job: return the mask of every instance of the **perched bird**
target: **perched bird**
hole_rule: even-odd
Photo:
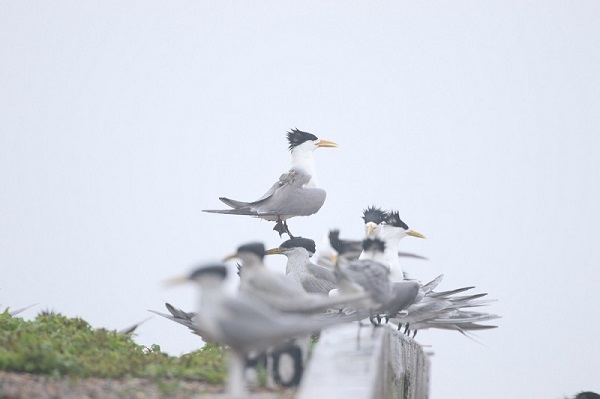
[[[386,233],[385,236],[381,236],[383,230],[386,224],[395,223],[396,215],[393,214],[374,206],[368,206],[363,212],[362,218],[365,224],[365,237],[370,238],[381,237],[385,242],[389,238],[390,240],[394,238],[392,233]],[[331,247],[330,240],[331,230],[320,247],[317,259],[317,264],[327,267],[332,267],[335,262],[335,258],[338,254],[336,250]],[[344,248],[344,257],[349,260],[354,260],[359,259],[362,252],[362,240],[356,240],[342,239],[338,236],[336,239],[340,241]],[[398,246],[396,242],[386,242],[386,256],[407,257],[422,259],[428,259],[422,256],[405,252],[397,251]],[[404,235],[412,235],[418,237],[425,238],[419,233],[407,228],[407,233]],[[392,280],[398,280],[396,271],[392,269]]]
[[[230,347],[228,390],[231,398],[247,398],[244,376],[246,354],[252,351],[263,351],[269,348],[286,343],[290,338],[309,334],[327,327],[346,322],[346,318],[319,320],[306,316],[283,313],[274,310],[255,298],[240,292],[236,295],[229,294],[222,286],[228,271],[227,266],[222,264],[208,264],[197,269],[188,276],[185,280],[196,282],[200,289],[199,308],[194,322],[200,330],[205,332],[217,341]],[[171,281],[183,283],[184,279],[179,278]]]
[[[368,254],[368,259],[348,261],[343,257],[344,249],[340,242],[332,241],[332,246],[340,253],[339,260],[336,266],[335,272],[338,279],[338,292],[344,294],[364,291],[370,294],[369,301],[362,301],[358,305],[369,310],[371,322],[375,325],[374,318],[381,314],[396,314],[412,304],[420,288],[420,284],[411,281],[392,283],[389,278],[389,270],[382,262],[385,244],[378,238],[366,238],[363,243],[363,251]]]
[[[397,211],[391,211],[386,213],[385,221],[378,226],[378,235],[385,243],[385,254],[386,264],[390,269],[390,278],[394,281],[400,281],[404,280],[404,273],[401,267],[398,255],[400,241],[407,236],[411,236],[424,239],[426,237],[418,232],[409,228],[407,224],[402,221]]]
[[[203,212],[254,216],[265,220],[277,222],[274,228],[280,235],[285,233],[293,237],[287,225],[287,219],[296,216],[307,216],[317,213],[324,203],[326,196],[326,191],[318,187],[314,155],[314,150],[320,147],[337,147],[336,143],[318,138],[313,134],[294,129],[287,134],[292,160],[292,165],[289,171],[281,175],[278,181],[262,196],[257,201],[247,202],[234,200],[224,197],[218,198],[224,203],[232,208],[224,210],[205,210]]]
[[[400,265],[399,256],[399,248],[400,240],[407,236],[412,236],[420,238],[426,238],[420,233],[410,229],[399,217],[399,213],[395,211],[385,212],[377,208],[367,208],[364,213],[363,219],[365,222],[365,231],[366,237],[377,237],[384,241],[385,245],[384,259],[383,263],[390,269],[390,277],[392,281],[404,281],[404,274]],[[358,259],[363,259],[368,258],[368,255],[363,251]]]
[[[316,246],[314,241],[307,238],[295,237],[283,242],[279,247],[270,249],[265,252],[266,255],[281,254],[287,256],[286,275],[300,283],[306,292],[317,293],[327,295],[330,290],[337,287],[335,274],[333,270],[319,265],[313,264],[310,259],[316,251]]]
[[[263,261],[266,252],[263,243],[250,243],[238,247],[236,253],[228,256],[223,260],[239,259],[243,262],[240,271],[240,291],[261,301],[267,305],[281,312],[314,314],[337,306],[341,304],[347,304],[364,299],[368,294],[362,293],[341,296],[334,298],[327,297],[320,294],[306,292],[301,283],[283,274],[274,272],[265,267]]]

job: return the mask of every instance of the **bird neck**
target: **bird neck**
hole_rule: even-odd
[[[202,311],[198,313],[198,322],[210,335],[214,335],[218,334],[218,327],[215,321],[217,316],[221,309],[224,298],[223,287],[220,282],[211,283],[209,280],[200,285],[201,292],[198,309],[202,309]]]
[[[382,235],[385,243],[384,255],[385,259],[385,264],[389,267],[390,271],[390,281],[400,281],[404,280],[402,267],[401,267],[398,254],[399,246],[400,242],[404,235],[391,233],[387,231]]]
[[[369,260],[380,263],[389,267],[386,257],[384,252],[371,250],[365,251],[363,250],[359,258],[359,260]]]
[[[242,261],[242,268],[252,268],[256,269],[260,268],[264,268],[264,266],[263,259],[253,253],[246,253],[239,257]]]
[[[298,251],[294,256],[290,256],[287,261],[286,268],[286,275],[291,273],[300,271],[306,268],[306,266],[310,261],[309,257],[308,252],[304,251]]]
[[[291,153],[292,157],[292,167],[299,167],[304,169],[311,177],[310,181],[304,185],[307,187],[318,187],[318,182],[316,172],[316,167],[313,152],[312,150],[300,149],[293,149]]]

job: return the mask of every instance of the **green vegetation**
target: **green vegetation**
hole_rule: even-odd
[[[223,383],[226,373],[226,351],[220,346],[207,344],[200,350],[178,357],[170,356],[160,351],[159,345],[153,345],[149,348],[135,343],[130,336],[100,328],[95,330],[85,321],[79,318],[68,318],[62,315],[53,313],[43,313],[37,316],[35,320],[27,321],[17,317],[11,317],[7,310],[0,314],[0,370],[8,371],[47,374],[58,377],[65,376],[117,378],[126,377],[147,377],[159,380],[166,378],[174,378],[216,383]]]

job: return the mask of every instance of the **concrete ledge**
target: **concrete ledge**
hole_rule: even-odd
[[[429,359],[420,346],[413,340],[387,326],[376,328],[370,326],[361,328],[359,333],[356,324],[351,324],[329,329],[322,332],[318,343],[314,349],[296,398],[303,399],[325,398],[330,399],[377,399],[384,398],[427,399],[429,390]]]

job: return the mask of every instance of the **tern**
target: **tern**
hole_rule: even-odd
[[[365,227],[367,236],[376,235],[385,242],[385,250],[384,255],[386,264],[390,270],[390,277],[392,281],[404,281],[404,273],[401,267],[398,255],[399,245],[403,237],[410,236],[425,239],[424,235],[414,230],[410,229],[406,223],[402,221],[397,211],[384,212],[383,220],[377,219],[376,221],[365,219]],[[364,252],[360,255],[359,260],[367,256]]]
[[[317,148],[324,147],[338,147],[335,142],[317,138],[314,134],[294,129],[287,134],[292,160],[292,165],[289,171],[281,175],[278,181],[262,196],[257,201],[247,202],[235,200],[224,197],[218,198],[224,203],[232,208],[224,210],[205,210],[203,212],[252,216],[267,220],[276,222],[274,229],[281,236],[284,232],[293,238],[287,225],[287,219],[297,216],[307,216],[317,213],[324,203],[326,196],[326,191],[318,187],[314,153]]]
[[[239,247],[235,253],[226,257],[225,261],[237,258],[243,262],[240,271],[240,292],[253,297],[280,312],[313,314],[324,311],[342,304],[346,304],[362,300],[368,296],[363,293],[341,296],[334,298],[327,297],[320,294],[306,292],[299,282],[283,274],[271,271],[265,267],[263,261],[266,252],[263,243],[248,243]]]
[[[337,287],[336,278],[332,269],[311,263],[310,259],[316,251],[316,247],[315,242],[311,239],[299,237],[295,237],[283,242],[279,247],[270,249],[265,252],[266,255],[279,254],[284,254],[287,258],[286,275],[300,283],[306,292],[318,293],[328,295],[329,291]]]
[[[393,216],[388,212],[374,206],[368,206],[363,212],[362,218],[365,224],[365,237],[372,238],[380,237],[385,241],[392,238],[393,234],[389,233],[382,237],[381,235],[385,225],[389,223],[394,223],[395,216]],[[330,240],[331,230],[320,246],[317,261],[319,265],[332,268],[335,262],[335,258],[338,254],[336,250],[331,247]],[[342,244],[344,248],[344,257],[349,260],[354,260],[359,259],[362,252],[362,240],[355,240],[343,239],[336,237]],[[395,242],[386,242],[386,256],[405,257],[409,257],[421,259],[428,259],[422,256],[410,253],[398,251],[394,255],[393,251],[399,247]],[[418,237],[425,238],[422,234],[408,229],[407,235],[412,235]],[[392,268],[392,280],[401,280],[396,277],[396,268]]]
[[[368,259],[348,261],[343,257],[344,251],[343,244],[334,240],[339,234],[333,234],[334,239],[331,244],[340,254],[335,270],[338,280],[339,292],[343,294],[364,291],[370,293],[370,301],[362,301],[359,305],[370,311],[371,321],[374,325],[374,317],[380,314],[395,315],[412,304],[420,289],[420,284],[414,281],[396,282],[391,282],[389,278],[389,268],[383,263],[385,243],[377,238],[366,238],[363,242],[363,251],[368,254]]]
[[[289,314],[278,312],[252,297],[240,292],[235,295],[225,290],[223,282],[226,278],[228,270],[227,266],[223,264],[207,264],[198,268],[185,278],[172,279],[170,283],[181,283],[185,281],[192,281],[197,283],[200,289],[199,307],[194,322],[200,331],[205,331],[217,341],[230,347],[228,390],[232,398],[243,398],[247,397],[244,375],[246,355],[252,351],[263,351],[269,348],[283,344],[293,337],[305,335],[340,323],[347,322],[347,318],[320,320],[314,319],[307,316]]]

